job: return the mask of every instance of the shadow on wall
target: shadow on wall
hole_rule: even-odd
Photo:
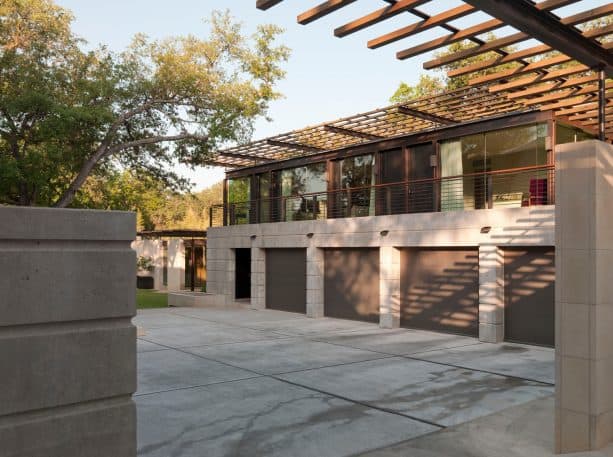
[[[478,249],[467,249],[431,248],[425,249],[407,248],[401,250],[400,313],[400,325],[405,327],[441,331],[478,337],[479,309],[479,260]]]
[[[325,249],[324,315],[330,317],[373,322],[379,323],[379,249],[365,248],[357,248],[353,249]]]

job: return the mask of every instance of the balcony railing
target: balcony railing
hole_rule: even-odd
[[[468,174],[439,178],[434,178],[335,190],[323,192],[230,203],[226,206],[217,204],[210,209],[210,226],[214,226],[308,220],[431,212],[461,211],[505,207],[518,207],[554,204],[554,166],[537,166]]]

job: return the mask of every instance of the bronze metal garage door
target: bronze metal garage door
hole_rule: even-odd
[[[379,322],[379,249],[357,248],[355,249],[326,249],[325,256],[324,315],[331,317],[374,322]]]
[[[306,249],[267,249],[265,257],[266,267],[266,307],[272,309],[301,313],[306,313]]]
[[[509,341],[548,346],[554,346],[555,308],[554,298],[555,282],[555,251],[553,247],[529,247],[531,248],[503,249],[504,261],[505,295],[505,339]]]
[[[400,326],[405,327],[447,332],[478,337],[479,268],[478,261],[478,248],[406,248],[401,250],[400,313]]]

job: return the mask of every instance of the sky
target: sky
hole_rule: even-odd
[[[254,140],[369,110],[389,104],[389,99],[401,81],[414,85],[423,71],[422,64],[432,56],[427,54],[403,61],[395,59],[395,52],[415,45],[415,38],[408,38],[375,50],[367,49],[366,42],[370,39],[415,21],[414,15],[402,14],[342,39],[334,38],[333,29],[387,4],[380,0],[360,0],[304,27],[296,23],[297,15],[320,2],[316,0],[303,1],[287,0],[265,12],[256,9],[254,0],[57,0],[58,4],[71,10],[76,17],[72,30],[92,45],[105,44],[113,51],[121,51],[129,44],[135,33],[144,33],[153,39],[189,34],[206,37],[208,28],[204,20],[215,10],[229,10],[233,17],[242,23],[246,32],[254,32],[258,24],[273,23],[286,29],[278,40],[292,49],[292,55],[284,67],[287,72],[285,79],[278,84],[278,89],[285,97],[272,103],[269,111],[270,123],[263,118],[256,123]],[[223,179],[224,172],[222,168],[201,167],[193,171],[178,165],[176,170],[194,182],[194,192]],[[461,4],[456,0],[438,0],[421,8],[427,13],[435,13]],[[419,35],[420,40],[436,38],[441,35],[441,30],[432,30]],[[601,5],[601,0],[582,0],[580,10]],[[572,14],[577,6],[557,10],[560,15]],[[461,19],[453,23],[460,28],[468,23],[468,19]],[[508,34],[510,30],[503,29],[497,32],[501,36]]]

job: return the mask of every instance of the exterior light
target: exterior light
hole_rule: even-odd
[[[250,238],[252,241],[256,239],[257,237],[255,234],[253,235],[251,235]]]
[[[389,230],[382,230],[380,233],[381,236],[387,236],[389,234]]]
[[[486,234],[490,233],[492,227],[490,226],[485,226],[481,228],[480,233],[482,234]]]
[[[314,235],[314,233],[310,232],[306,234],[307,239],[308,238],[312,238]]]

